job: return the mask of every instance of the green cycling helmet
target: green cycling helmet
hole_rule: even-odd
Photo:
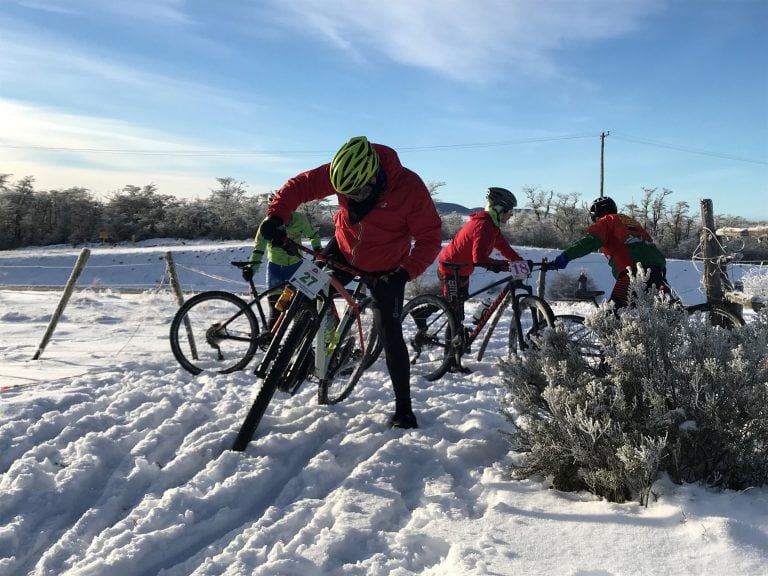
[[[364,135],[352,138],[339,149],[330,164],[330,177],[332,186],[339,194],[346,195],[362,187],[375,176],[379,168],[379,158],[377,152]]]

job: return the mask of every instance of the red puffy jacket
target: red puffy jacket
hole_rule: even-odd
[[[298,205],[335,194],[338,200],[339,210],[334,216],[335,236],[342,253],[351,264],[367,272],[380,272],[402,267],[408,272],[410,280],[420,276],[434,260],[441,247],[441,221],[429,192],[419,176],[402,165],[394,149],[379,144],[373,144],[387,178],[387,187],[372,210],[355,224],[351,224],[348,210],[349,200],[346,196],[337,194],[330,182],[330,162],[289,179],[277,194],[267,211],[268,216],[277,215],[286,223]]]
[[[471,215],[468,222],[462,227],[450,243],[443,249],[438,258],[438,268],[443,277],[449,277],[453,274],[453,270],[443,267],[441,263],[446,262],[466,265],[459,270],[459,276],[470,276],[474,269],[473,263],[484,262],[498,262],[488,258],[495,248],[509,261],[521,260],[520,256],[508,243],[498,227],[486,211],[480,211]]]

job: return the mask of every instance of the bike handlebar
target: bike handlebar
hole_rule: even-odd
[[[369,285],[374,283],[376,279],[386,273],[376,274],[365,271],[351,264],[338,262],[331,255],[325,254],[321,251],[308,248],[299,243],[289,239],[289,241],[294,247],[308,255],[314,260],[323,262],[333,269],[358,277],[364,282]]]

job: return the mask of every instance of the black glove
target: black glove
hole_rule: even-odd
[[[495,273],[509,271],[510,269],[508,261],[491,261],[486,264],[485,267],[488,270]]]
[[[408,272],[402,268],[398,268],[395,270],[384,274],[379,277],[377,284],[382,285],[388,285],[392,286],[396,285],[400,285],[404,286],[410,279]]]
[[[273,215],[265,219],[261,224],[259,230],[259,234],[265,239],[274,245],[281,246],[286,242],[287,236],[283,220],[279,216]]]

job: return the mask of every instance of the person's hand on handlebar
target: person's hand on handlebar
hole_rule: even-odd
[[[495,260],[487,262],[483,266],[488,270],[495,273],[504,272],[508,272],[510,269],[509,262],[501,260]]]
[[[558,270],[565,269],[569,261],[568,256],[563,252],[556,257],[553,261],[547,264],[547,267],[554,270]]]
[[[265,239],[270,242],[272,246],[281,248],[287,253],[291,255],[297,255],[298,251],[293,241],[288,238],[283,220],[278,215],[272,215],[265,219],[260,226],[259,233]]]

